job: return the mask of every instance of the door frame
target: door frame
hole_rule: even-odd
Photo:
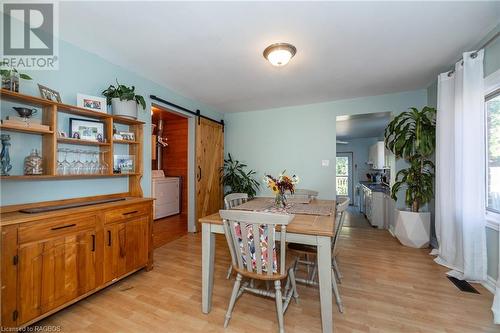
[[[354,153],[352,152],[336,152],[336,159],[339,155],[346,154],[348,158],[348,162],[350,158],[350,160],[348,173],[349,171],[348,184],[348,193],[349,199],[350,197],[350,205],[353,205],[354,201],[354,197],[353,199],[354,193]],[[336,169],[335,171],[335,176],[337,179]],[[349,192],[352,195],[350,196],[349,196]],[[349,182],[349,178],[350,180],[350,185]],[[336,192],[336,196],[338,196]]]
[[[151,106],[167,112],[173,113],[188,119],[188,161],[187,180],[186,178],[188,192],[187,197],[187,226],[188,232],[197,232],[196,223],[196,192],[195,187],[196,183],[195,178],[195,171],[196,139],[196,117],[186,112],[178,111],[153,102]]]

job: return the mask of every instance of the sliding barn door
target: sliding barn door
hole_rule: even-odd
[[[224,147],[224,138],[222,125],[203,118],[198,118],[197,122],[196,139],[196,178],[196,192],[197,196],[196,207],[197,219],[216,212],[222,208],[223,196],[222,186],[220,182],[220,169],[223,165]]]

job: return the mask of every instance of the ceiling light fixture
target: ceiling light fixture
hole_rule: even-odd
[[[280,67],[286,65],[290,60],[296,53],[297,51],[296,47],[288,43],[276,43],[269,46],[264,50],[263,55],[270,63],[274,66]]]

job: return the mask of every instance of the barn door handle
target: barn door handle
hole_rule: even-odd
[[[108,246],[111,246],[111,241],[112,243],[111,236],[111,231],[109,230],[107,231],[108,235]]]
[[[198,172],[199,170],[198,175],[198,181],[200,181],[202,176],[202,171],[200,166],[198,166]]]
[[[90,251],[95,252],[95,237],[96,237],[93,233],[92,238],[92,250]]]

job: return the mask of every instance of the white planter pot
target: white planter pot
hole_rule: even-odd
[[[396,210],[397,217],[394,234],[402,244],[409,247],[418,248],[428,247],[430,240],[430,212],[414,212],[403,210]]]
[[[138,115],[138,111],[137,102],[134,100],[127,101],[125,100],[122,101],[118,98],[112,98],[111,100],[112,106],[112,110],[114,115],[125,117],[136,119]]]

